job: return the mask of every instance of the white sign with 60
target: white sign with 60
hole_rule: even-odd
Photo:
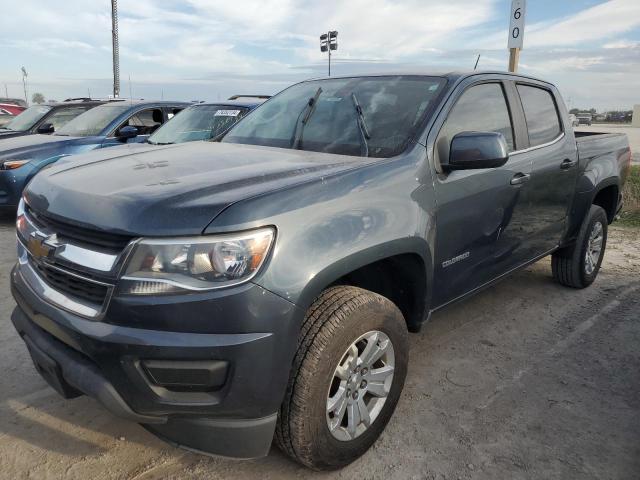
[[[522,49],[523,45],[524,28],[525,20],[526,0],[513,0],[511,4],[510,23],[508,41],[508,48],[518,48]]]

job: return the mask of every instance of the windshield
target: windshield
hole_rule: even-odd
[[[124,102],[115,104],[106,104],[93,108],[70,121],[57,131],[53,135],[73,136],[82,137],[87,136],[100,135],[104,129],[120,115],[131,107],[129,104]]]
[[[25,110],[8,123],[3,128],[16,131],[26,131],[33,127],[40,119],[53,108],[50,106],[41,106],[39,105],[30,107]]]
[[[248,112],[248,108],[226,105],[194,105],[184,110],[155,132],[149,139],[149,143],[160,144],[179,143],[202,140],[208,140],[218,136],[226,131]]]
[[[378,77],[345,78],[310,81],[294,85],[268,101],[243,121],[239,123],[224,137],[223,142],[262,145],[348,155],[361,155],[381,158],[395,156],[403,151],[423,120],[427,108],[439,93],[446,80],[442,78],[419,76],[382,76]]]

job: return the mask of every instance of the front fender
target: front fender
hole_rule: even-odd
[[[431,251],[425,240],[418,237],[407,237],[372,246],[366,249],[353,253],[347,257],[337,258],[319,271],[312,273],[306,284],[298,294],[295,303],[301,308],[306,310],[322,291],[343,277],[354,271],[378,261],[401,255],[409,254],[416,255],[421,258],[427,285],[432,285],[432,277],[433,273]],[[430,296],[431,288],[427,288],[425,292],[424,304],[426,314],[426,306],[430,305]]]

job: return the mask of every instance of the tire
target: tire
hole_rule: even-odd
[[[325,290],[313,303],[307,312],[299,337],[286,394],[279,413],[275,438],[280,449],[293,459],[314,470],[328,470],[340,468],[352,462],[366,452],[381,434],[392,415],[401,393],[406,375],[408,359],[408,334],[405,320],[398,308],[385,297],[363,289],[347,286],[336,286]],[[378,363],[372,363],[370,371],[364,370],[366,364],[362,362],[360,373],[345,374],[345,381],[336,377],[339,365],[348,366],[340,372],[353,372],[354,342],[364,336],[357,344],[358,362],[365,357],[364,347],[371,342],[372,350],[378,346],[385,351]],[[348,418],[356,419],[354,406],[368,401],[377,411],[376,417],[371,412],[371,424],[366,428],[362,422],[354,437],[350,438]],[[380,393],[373,395],[366,388],[379,389],[382,384],[373,380],[371,375],[376,372],[387,372],[393,359],[393,375],[384,385],[384,391],[388,392],[385,401],[380,403]],[[327,412],[329,397],[349,399],[350,404],[341,418],[335,411]],[[330,421],[335,425],[330,431]],[[368,385],[362,390],[363,381]],[[340,391],[346,393],[341,398]],[[347,397],[346,392],[353,392]]]
[[[592,284],[598,273],[605,253],[608,228],[608,218],[603,208],[593,204],[585,218],[579,232],[578,237],[572,246],[563,248],[552,255],[552,273],[556,281],[563,285],[575,288],[585,288]],[[590,237],[600,229],[601,234],[600,249],[597,256],[590,250],[593,261],[589,261],[587,254],[590,244]],[[598,243],[596,238],[592,246]]]

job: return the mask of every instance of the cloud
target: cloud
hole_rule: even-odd
[[[640,27],[640,0],[610,0],[565,17],[546,20],[526,25],[524,35],[524,49],[542,47],[575,46],[589,45],[596,41],[613,37]],[[506,47],[507,33],[505,29],[487,35],[480,43],[483,48],[496,49]],[[532,9],[533,5],[529,4],[528,9]]]
[[[3,42],[2,49],[13,49],[11,48],[43,52],[53,52],[63,50],[69,51],[70,50],[79,51],[87,53],[95,49],[94,46],[86,42],[75,40],[67,40],[59,38],[37,37],[28,40],[24,40],[20,39]]]
[[[640,41],[626,40],[619,40],[611,42],[604,44],[602,48],[609,49],[640,49]]]
[[[498,70],[506,68],[506,24],[497,30],[497,22],[502,20],[509,0],[326,0],[322,2],[306,0],[119,0],[121,65],[123,85],[130,76],[147,97],[161,90],[181,93],[181,98],[201,98],[209,85],[212,97],[238,87],[272,94],[289,83],[326,73],[326,55],[319,51],[319,34],[331,28],[339,31],[339,49],[331,59],[336,74],[390,70],[446,71],[472,68],[477,54],[481,52],[480,68]],[[11,15],[0,15],[0,41],[3,45],[3,61],[0,65],[0,81],[21,88],[17,72],[23,63],[29,71],[31,83],[45,90],[49,84],[57,96],[78,96],[74,89],[108,93],[111,68],[111,29],[109,1],[65,0],[64,10],[45,0],[22,0],[11,5]],[[640,0],[610,0],[566,16],[554,16],[552,5],[529,2],[529,15],[545,19],[527,26],[521,62],[522,71],[562,82],[571,77],[567,89],[624,73],[635,72],[639,56]],[[615,93],[629,97],[638,96],[630,84]]]
[[[527,47],[538,47],[562,45],[579,45],[584,42],[589,42],[614,36],[640,26],[640,0],[611,0],[579,12],[559,21],[548,24],[533,25],[525,31],[525,41]]]

